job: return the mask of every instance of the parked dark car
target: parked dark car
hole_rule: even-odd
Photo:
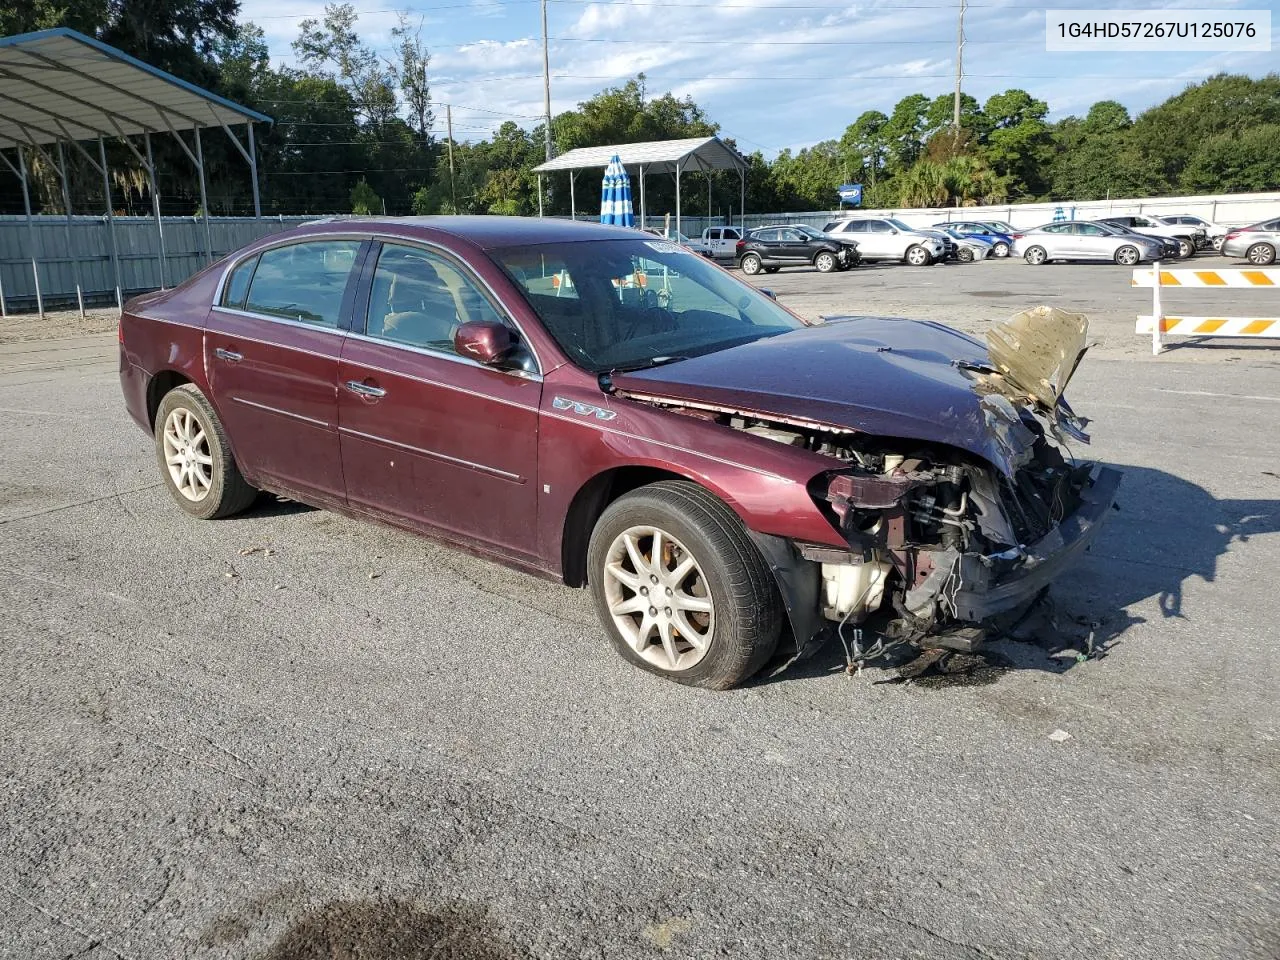
[[[261,491],[413,530],[570,586],[589,586],[605,629],[623,658],[679,682],[723,689],[748,679],[785,643],[794,655],[880,610],[885,621],[860,649],[871,656],[873,635],[925,647],[954,646],[954,630],[1027,603],[1091,542],[1115,492],[1116,472],[1069,459],[1052,437],[1080,426],[1063,401],[1030,402],[1045,375],[997,374],[986,346],[940,324],[865,317],[813,325],[688,248],[628,229],[540,219],[447,217],[315,223],[259,240],[172,289],[130,300],[120,322],[120,375],[127,412],[154,440],[159,473],[176,503],[194,518],[213,519],[245,511]]]
[[[851,240],[837,240],[805,225],[786,225],[752,229],[736,246],[736,259],[743,272],[751,276],[762,272],[773,273],[785,266],[811,266],[823,273],[848,269],[859,263],[858,244]]]

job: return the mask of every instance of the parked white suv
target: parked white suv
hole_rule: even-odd
[[[1126,228],[1140,234],[1171,239],[1179,244],[1178,256],[1183,259],[1193,256],[1198,248],[1204,245],[1207,240],[1207,233],[1203,228],[1183,225],[1171,225],[1163,222],[1154,217],[1138,215],[1127,215],[1102,218],[1099,222]]]
[[[924,266],[944,258],[946,247],[942,239],[931,232],[918,230],[894,218],[848,218],[828,222],[823,228],[824,233],[836,240],[856,241],[860,258],[865,261],[884,260],[904,262],[917,266]]]
[[[1182,226],[1204,230],[1207,236],[1207,244],[1211,244],[1215,250],[1220,250],[1224,237],[1232,230],[1224,225],[1207,221],[1198,216],[1182,214],[1173,214],[1169,215],[1161,215],[1158,219],[1167,224],[1174,226]]]

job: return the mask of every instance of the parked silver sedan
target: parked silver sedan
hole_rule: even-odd
[[[1244,258],[1255,266],[1268,266],[1275,263],[1280,253],[1280,217],[1245,227],[1232,229],[1225,237],[1220,250],[1224,256]]]
[[[1013,256],[1022,256],[1028,264],[1041,265],[1055,260],[1110,261],[1127,266],[1160,259],[1163,247],[1158,239],[1130,233],[1124,233],[1101,224],[1085,221],[1060,221],[1016,233],[1013,237]]]

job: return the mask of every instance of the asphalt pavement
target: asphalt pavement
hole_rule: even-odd
[[[1116,269],[977,264],[832,275],[787,272],[759,280],[800,308],[936,316],[953,298],[955,319],[972,327],[1038,301],[1095,304],[1108,345],[1086,360],[1069,392],[1076,411],[1094,419],[1090,451],[1125,470],[1118,513],[1021,642],[997,643],[988,666],[956,679],[901,683],[886,669],[846,675],[839,649],[800,669],[725,694],[690,690],[633,670],[612,653],[583,592],[558,587],[399,532],[274,500],[230,521],[189,520],[161,488],[151,444],[122,410],[111,335],[0,343],[0,956],[6,958],[609,958],[683,957],[1195,960],[1280,957],[1280,663],[1275,576],[1280,558],[1280,345],[1191,343],[1157,359],[1126,347],[1121,325],[1134,295]]]

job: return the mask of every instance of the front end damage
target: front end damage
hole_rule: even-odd
[[[851,659],[861,663],[904,643],[924,649],[972,650],[981,644],[991,619],[1028,607],[1093,542],[1115,497],[1121,477],[1119,471],[1071,456],[1071,445],[1089,443],[1084,421],[1073,413],[1061,395],[1085,350],[1086,319],[1051,308],[1037,308],[995,326],[987,337],[987,360],[952,360],[951,367],[966,379],[975,399],[974,433],[967,450],[951,444],[872,435],[832,425],[727,412],[720,419],[728,427],[831,457],[835,465],[809,482],[809,495],[847,543],[847,549],[752,534],[777,576],[801,656],[814,651],[831,632],[838,633]]]

